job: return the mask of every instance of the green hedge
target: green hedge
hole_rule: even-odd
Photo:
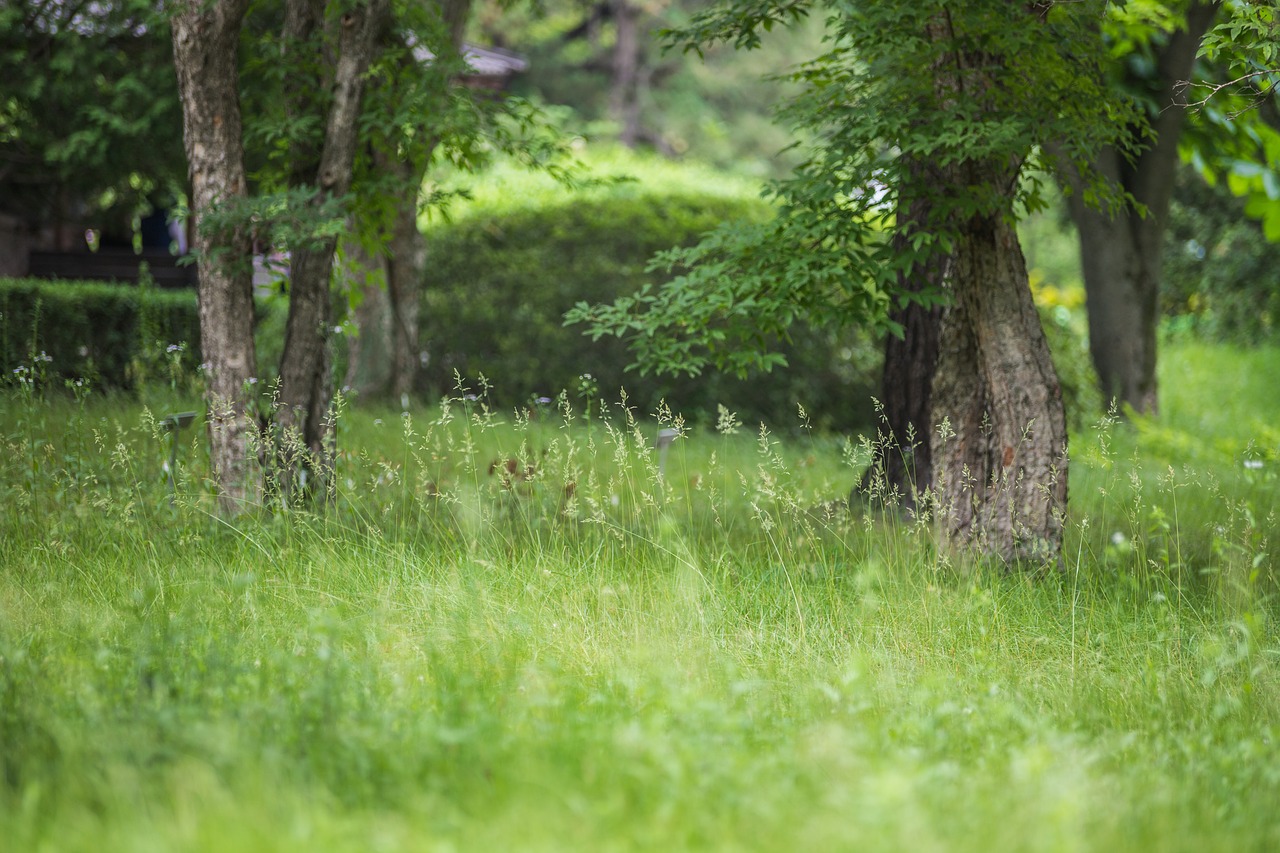
[[[475,392],[481,374],[492,384],[492,404],[506,409],[568,389],[581,408],[580,376],[588,373],[601,398],[615,402],[622,387],[643,415],[652,412],[662,398],[689,419],[714,422],[718,404],[725,404],[749,425],[762,420],[776,427],[797,424],[797,402],[804,405],[816,427],[864,426],[871,417],[869,402],[878,373],[876,348],[863,336],[799,327],[784,348],[791,367],[745,380],[716,373],[693,378],[643,376],[624,370],[631,360],[624,343],[615,339],[590,340],[579,327],[563,328],[562,315],[578,301],[604,302],[660,279],[645,270],[649,259],[659,250],[692,243],[727,218],[767,218],[771,210],[761,199],[689,194],[647,194],[624,191],[604,197],[584,197],[527,209],[475,213],[463,220],[429,229],[420,337],[428,360],[422,376],[429,394],[454,393],[456,370]]]
[[[38,366],[49,379],[87,379],[102,388],[130,388],[141,381],[156,378],[179,358],[188,372],[199,360],[199,323],[195,291],[158,290],[151,287],[102,283],[24,279],[0,279],[0,353],[5,377],[12,377],[18,368]],[[43,358],[33,364],[33,358],[42,354]],[[181,352],[169,350],[182,345]]]

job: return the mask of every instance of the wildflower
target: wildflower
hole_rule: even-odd
[[[1246,469],[1253,470],[1258,470],[1263,468],[1264,464],[1262,460],[1258,459],[1246,459],[1243,464]]]

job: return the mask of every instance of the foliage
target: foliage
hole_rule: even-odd
[[[1229,851],[1275,847],[1280,775],[1280,649],[1275,578],[1279,351],[1174,345],[1166,351],[1165,415],[1087,432],[1073,443],[1072,519],[1062,576],[1037,580],[954,566],[933,547],[929,520],[828,510],[821,502],[849,490],[868,454],[822,439],[690,431],[674,443],[660,477],[650,421],[587,429],[575,410],[513,424],[455,398],[434,409],[344,415],[338,498],[322,511],[252,513],[229,522],[215,518],[198,423],[181,435],[173,503],[162,470],[170,438],[149,410],[120,399],[33,399],[18,388],[0,397],[0,828],[17,850],[242,850],[422,850],[423,840],[467,850],[1114,850]]]
[[[24,279],[0,279],[0,367],[11,380],[18,371],[38,370],[44,381],[86,380],[98,388],[130,388],[143,381],[165,381],[172,375],[191,375],[199,358],[199,320],[194,292],[159,290],[149,286]]]
[[[654,411],[661,399],[690,418],[713,419],[719,403],[736,410],[749,422],[792,423],[799,403],[805,406],[816,426],[845,426],[866,421],[867,412],[850,398],[866,397],[851,388],[870,389],[864,377],[875,360],[867,340],[822,330],[798,329],[784,346],[794,368],[762,381],[745,382],[713,372],[695,380],[667,380],[625,372],[629,357],[619,341],[588,341],[575,330],[563,328],[562,317],[576,302],[612,299],[653,282],[649,259],[657,251],[688,244],[729,218],[765,220],[771,209],[758,199],[698,194],[692,185],[684,192],[655,193],[629,184],[533,207],[471,213],[453,224],[433,227],[427,231],[429,258],[424,290],[422,339],[429,360],[423,372],[433,395],[452,393],[457,371],[477,391],[481,374],[493,384],[491,403],[506,409],[540,396],[553,397],[566,388],[575,395],[589,373],[589,386],[609,398],[623,386],[642,412]]]
[[[756,55],[745,55],[726,46],[709,47],[698,62],[663,48],[661,30],[679,27],[706,4],[693,2],[633,2],[642,15],[640,120],[648,137],[643,143],[670,158],[711,164],[721,170],[761,177],[781,177],[798,161],[790,132],[772,121],[776,107],[794,93],[796,86],[761,76],[761,68],[779,75],[823,52],[821,22],[770,34]],[[608,114],[615,32],[610,3],[554,0],[535,4],[480,3],[475,19],[474,38],[518,51],[529,58],[529,69],[511,83],[515,93],[562,108],[566,127],[595,141],[615,138],[619,129]]]
[[[156,191],[170,191],[185,183],[180,116],[166,23],[151,0],[117,0],[101,3],[53,3],[18,0],[0,4],[0,207],[29,223],[45,226],[109,211],[108,237],[127,238],[130,216],[148,212],[150,198]]]
[[[1193,132],[1182,147],[1183,157],[1212,185],[1224,180],[1232,193],[1245,199],[1245,213],[1262,224],[1263,233],[1268,241],[1280,242],[1280,178],[1274,167],[1280,160],[1280,110],[1277,106],[1275,85],[1280,68],[1277,49],[1277,8],[1273,0],[1232,0],[1221,5],[1217,24],[1205,37],[1201,46],[1202,65],[1197,69],[1197,79],[1188,82],[1182,96],[1193,116]]]
[[[799,317],[843,325],[855,320],[893,330],[888,318],[901,275],[934,253],[949,251],[959,224],[980,216],[1012,217],[1041,203],[1034,168],[1045,150],[1037,145],[1053,140],[1061,157],[1084,169],[1091,151],[1104,144],[1128,145],[1121,128],[1138,119],[1128,104],[1106,96],[1094,19],[1102,7],[1089,3],[1052,6],[1042,27],[1018,4],[975,3],[958,10],[942,3],[841,5],[827,22],[830,51],[792,74],[803,90],[786,106],[785,119],[815,140],[794,176],[773,186],[781,213],[769,226],[726,226],[694,248],[668,256],[670,261],[692,267],[659,290],[576,314],[596,333],[626,336],[647,368],[664,371],[696,371],[710,364],[744,371],[778,364],[777,356],[759,348],[757,334],[780,335]],[[747,49],[759,44],[759,32],[805,18],[809,4],[743,1],[697,14],[678,37],[689,50],[724,41]],[[918,164],[946,165],[985,162],[1026,164],[1030,178],[1003,186],[944,186]],[[992,56],[1005,63],[996,73],[977,61],[962,74],[999,74],[995,85],[949,86],[926,72],[954,56]],[[928,199],[928,221],[911,223],[909,250],[901,251],[886,237],[898,226],[889,214],[910,199]],[[953,37],[926,38],[935,16],[943,16]],[[1105,186],[1095,181],[1086,192],[1097,203],[1110,201]],[[927,290],[912,297],[926,303],[941,296]]]
[[[1210,186],[1187,168],[1180,174],[1166,237],[1162,310],[1175,327],[1190,327],[1211,339],[1254,343],[1275,335],[1280,326],[1280,246],[1264,237],[1262,225],[1243,214],[1246,204],[1221,185]]]

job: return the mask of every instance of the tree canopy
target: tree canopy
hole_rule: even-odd
[[[0,5],[0,206],[36,227],[113,208],[125,232],[129,216],[146,205],[150,193],[178,189],[185,181],[180,116],[166,21],[150,0],[121,0],[109,3],[55,3],[36,0],[13,0]]]

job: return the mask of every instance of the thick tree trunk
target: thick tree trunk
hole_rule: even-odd
[[[938,304],[928,308],[913,300],[894,308],[890,318],[904,329],[901,337],[890,335],[886,341],[880,394],[882,429],[876,443],[875,456],[858,489],[872,499],[914,510],[919,500],[932,481],[932,385],[937,365],[942,309]],[[917,294],[930,290],[942,291],[949,274],[951,257],[939,253],[916,264],[909,273],[898,276],[898,286],[903,294]],[[911,201],[903,200],[898,204],[895,249],[900,255],[909,252],[914,233],[928,222],[928,203],[921,199]],[[920,185],[927,185],[928,170],[924,163],[913,169],[920,177]]]
[[[1162,210],[1151,209],[1147,218],[1132,210],[1121,211],[1113,218],[1100,211],[1086,206],[1077,192],[1067,202],[1079,235],[1082,269],[1085,285],[1090,350],[1105,402],[1111,400],[1140,412],[1152,413],[1158,409],[1157,366],[1157,335],[1163,235],[1168,211],[1167,201]],[[1107,151],[1107,159],[1120,160],[1118,152]]]
[[[935,510],[949,542],[958,548],[998,557],[1009,563],[1050,564],[1059,560],[1067,495],[1066,427],[1060,387],[1030,291],[1025,263],[1014,228],[1000,216],[966,222],[959,234],[951,279],[952,301],[943,318],[938,367],[933,388]]]
[[[311,458],[307,460],[285,459],[286,492],[298,461],[306,469],[322,475],[331,469],[333,448],[331,353],[329,347],[330,324],[330,286],[337,236],[329,236],[294,251],[291,259],[290,306],[280,372],[279,406],[276,419],[285,435],[297,439]],[[359,129],[358,120],[366,74],[373,57],[386,6],[385,0],[371,0],[344,13],[339,20],[338,51],[333,73],[332,95],[315,182],[318,200],[346,195],[351,185]]]
[[[1101,151],[1092,166],[1145,209],[1145,216],[1127,208],[1113,216],[1083,204],[1080,176],[1068,173],[1066,180],[1073,189],[1068,207],[1079,232],[1082,266],[1086,291],[1091,353],[1104,397],[1144,413],[1158,410],[1157,366],[1157,334],[1163,241],[1178,161],[1177,147],[1185,121],[1185,109],[1175,104],[1176,86],[1190,77],[1201,39],[1213,21],[1218,2],[1191,2],[1186,15],[1186,28],[1170,34],[1164,43],[1155,42],[1156,62],[1153,77],[1128,81],[1135,87],[1154,86],[1154,112],[1151,118],[1154,141],[1134,139],[1142,150],[1132,161],[1110,146]]]
[[[247,0],[223,0],[213,3],[190,0],[181,5],[172,20],[175,63],[183,107],[185,149],[188,158],[194,222],[194,245],[198,259],[201,338],[205,367],[212,473],[218,488],[221,510],[231,515],[258,501],[260,479],[249,447],[254,428],[247,406],[249,381],[257,372],[253,335],[254,320],[249,239],[244,228],[229,226],[215,230],[202,226],[210,209],[247,196],[238,90],[237,47]]]

